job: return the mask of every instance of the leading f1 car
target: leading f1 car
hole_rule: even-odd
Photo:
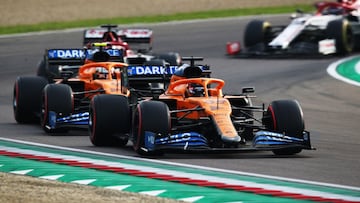
[[[305,128],[303,113],[299,103],[295,100],[279,100],[271,102],[268,106],[253,106],[252,101],[254,88],[248,87],[243,88],[241,94],[235,95],[227,95],[222,92],[225,82],[220,79],[212,78],[201,69],[194,61],[202,59],[191,57],[182,60],[191,60],[191,64],[184,64],[175,71],[164,91],[154,90],[152,98],[141,98],[135,106],[129,106],[119,98],[115,100],[108,95],[99,95],[98,100],[92,100],[90,114],[90,136],[92,140],[102,140],[93,144],[99,145],[112,136],[105,130],[114,126],[118,127],[117,133],[128,137],[132,140],[134,150],[141,155],[152,155],[159,154],[169,151],[203,152],[216,151],[227,152],[269,150],[276,154],[285,155],[297,154],[304,149],[312,149],[310,142],[310,133]],[[119,123],[126,117],[131,121],[131,130],[123,123]],[[120,113],[123,109],[127,109],[128,114]]]
[[[227,55],[235,55],[246,57],[255,56],[308,55],[306,56],[319,55],[341,55],[350,54],[360,48],[360,1],[356,0],[342,0],[337,2],[320,2],[315,5],[317,9],[315,14],[307,14],[300,12],[294,16],[291,22],[287,25],[272,25],[269,21],[257,19],[251,20],[247,25],[244,31],[243,44],[242,48],[240,42],[228,42],[227,47]]]

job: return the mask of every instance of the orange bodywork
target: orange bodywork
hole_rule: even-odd
[[[222,137],[226,137],[229,140],[237,139],[239,137],[237,132],[232,123],[230,116],[232,111],[231,106],[229,102],[226,98],[223,98],[222,88],[225,84],[224,80],[219,79],[209,78],[198,78],[182,79],[178,78],[178,80],[171,82],[167,90],[164,94],[160,96],[160,99],[175,99],[177,103],[177,110],[191,109],[199,107],[205,109],[201,111],[192,111],[191,113],[185,112],[178,112],[176,117],[184,117],[190,119],[198,119],[202,117],[210,117],[214,120],[219,131]],[[204,89],[204,95],[200,97],[192,97],[187,95],[187,89],[190,84],[196,84],[201,85]]]
[[[103,90],[98,93],[107,94],[116,94],[120,95],[129,96],[130,92],[126,86],[126,82],[122,80],[122,74],[126,75],[126,70],[127,64],[123,63],[115,62],[95,62],[89,63],[84,65],[80,67],[77,77],[68,79],[67,81],[72,82],[84,82],[84,92],[90,91]],[[88,92],[90,93],[85,93],[85,97],[91,98],[97,94],[93,92]],[[57,81],[60,83],[63,81]]]

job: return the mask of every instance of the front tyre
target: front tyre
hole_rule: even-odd
[[[43,129],[46,133],[63,133],[68,131],[70,129],[64,128],[54,128],[50,126],[50,122],[49,113],[54,112],[58,116],[64,117],[69,115],[73,112],[74,104],[73,99],[72,90],[70,86],[65,84],[49,84],[45,86],[43,93],[43,98],[41,114],[41,125]]]
[[[160,134],[165,137],[170,131],[170,115],[168,107],[165,103],[158,101],[145,101],[138,104],[137,108],[134,113],[133,120],[132,132],[133,140],[133,147],[136,152],[141,155],[152,155],[159,154],[155,151],[149,151],[145,146],[145,132],[147,131],[152,132],[156,134]]]
[[[266,123],[266,127],[270,130],[297,138],[303,138],[304,124],[303,113],[299,103],[295,100],[278,100],[272,102],[269,106],[266,113],[270,120]],[[277,155],[291,155],[299,153],[303,150],[297,147],[292,147],[290,148],[286,148],[273,150],[273,153]]]
[[[110,146],[108,145],[125,146],[128,142],[128,134],[130,130],[131,123],[131,118],[130,109],[127,97],[120,95],[111,95],[102,94],[94,96],[91,101],[90,106],[89,117],[89,126],[90,140],[94,146],[100,146]]]

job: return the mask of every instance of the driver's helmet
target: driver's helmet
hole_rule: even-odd
[[[342,15],[344,13],[344,9],[340,7],[330,7],[326,9],[321,13],[324,15]]]
[[[194,83],[189,83],[187,89],[188,87],[188,96],[193,97],[200,97],[205,96],[205,94],[204,87],[202,85]]]
[[[95,75],[95,79],[107,79],[108,75],[109,74],[107,69],[103,67],[97,67],[96,70]]]

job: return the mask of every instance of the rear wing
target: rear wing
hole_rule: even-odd
[[[62,78],[62,73],[67,71],[72,73],[77,74],[80,67],[84,64],[86,59],[93,60],[91,61],[97,62],[112,61],[119,62],[123,62],[123,50],[115,49],[87,49],[71,48],[66,49],[46,49],[44,56],[44,69],[48,77],[55,78]]]
[[[77,73],[80,66],[84,64],[84,60],[86,55],[85,50],[76,48],[72,49],[70,48],[68,49],[49,49],[45,50],[44,59],[43,58],[44,63],[45,64],[41,65],[40,69],[43,69],[45,75],[49,78],[62,78],[62,72],[66,71],[70,71],[76,74]]]
[[[118,31],[117,33],[118,35],[123,41],[128,43],[129,44],[141,43],[146,44],[151,44],[152,40],[153,31],[149,29],[142,28],[140,29],[123,29]]]
[[[95,49],[90,49],[86,50],[86,58],[91,60],[95,62],[102,62],[106,61],[119,62],[124,62],[124,50],[122,49],[104,49],[101,47],[99,47]]]
[[[170,82],[171,76],[178,70],[184,68],[181,66],[153,66],[149,65],[137,66],[131,66],[131,65],[127,67],[128,71],[128,77],[130,84],[132,83],[141,84],[150,83],[163,82],[167,83]],[[209,68],[209,66],[200,66],[202,65],[198,66],[203,72],[202,71],[202,76],[207,77],[209,76],[211,72]]]
[[[80,65],[84,63],[84,60],[86,56],[86,50],[82,49],[74,49],[70,48],[72,49],[47,49],[45,52],[45,58],[48,64],[59,65]]]
[[[123,57],[124,55],[123,50],[115,49],[85,49],[72,48],[68,49],[47,49],[45,52],[46,61],[50,64],[61,65],[80,65],[84,63],[85,59],[95,56],[96,53],[103,52],[107,52],[108,56],[109,57],[107,61],[123,61]]]
[[[88,29],[84,30],[84,34],[83,45],[94,42],[102,42],[107,41],[104,37],[104,35],[108,32],[112,32],[112,34],[123,41],[128,43],[129,44],[151,44],[152,40],[153,31],[149,29],[143,28],[120,29],[117,28],[117,26],[105,25],[100,28],[96,28]]]
[[[139,83],[143,84],[147,83],[164,82],[169,82],[171,77],[178,67],[179,66],[149,66],[145,65],[147,66],[129,66],[127,67],[128,71],[128,76],[130,84],[133,83],[139,84]]]
[[[88,29],[84,30],[83,39],[83,45],[87,45],[89,43],[97,42],[101,42],[105,41],[103,39],[105,33],[108,32],[108,29],[102,28],[95,28],[93,29]],[[116,35],[117,30],[112,30],[112,33],[113,31]]]

